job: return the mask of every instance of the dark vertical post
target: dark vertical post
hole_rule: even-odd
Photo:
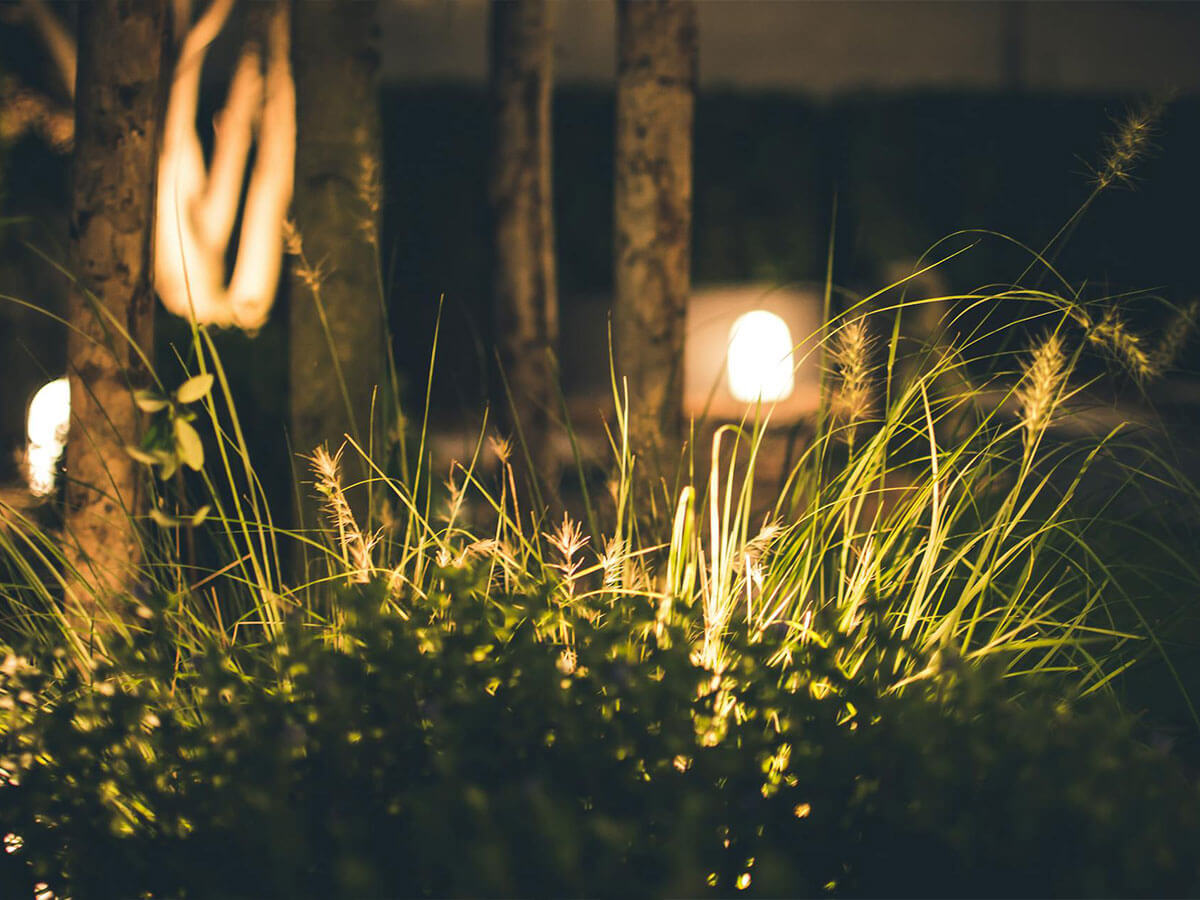
[[[294,215],[306,266],[292,262],[290,290],[290,437],[296,454],[310,454],[317,445],[329,442],[335,449],[349,433],[367,450],[373,392],[385,386],[385,327],[379,277],[379,224],[382,193],[378,85],[377,4],[368,0],[337,0],[333,2],[296,2],[293,6],[293,61],[297,100],[297,140]],[[367,475],[355,452],[346,452],[347,481],[356,482]],[[303,497],[299,514],[306,528],[317,526],[315,499]],[[365,492],[354,492],[351,501],[360,517],[366,512]]]
[[[140,419],[131,391],[148,377],[141,357],[152,353],[154,306],[152,248],[155,182],[164,108],[168,17],[166,0],[94,0],[80,6],[70,247],[71,265],[80,282],[69,300],[68,362],[71,390],[72,418],[66,456],[67,481],[66,550],[76,574],[68,591],[68,613],[78,629],[102,630],[123,614],[116,599],[130,587],[143,555],[134,517],[145,511],[143,473],[124,448],[139,441]]]
[[[551,154],[551,102],[553,71],[553,30],[550,5],[544,0],[497,0],[491,4],[490,86],[493,140],[489,184],[493,231],[493,286],[500,364],[512,398],[497,397],[502,421],[510,430],[520,430],[536,471],[553,491],[558,474],[556,461],[548,442],[551,409],[554,403],[556,374],[548,351],[557,351],[558,307],[552,201]]]
[[[681,452],[684,330],[689,281],[692,202],[692,144],[697,66],[697,10],[691,0],[620,0],[618,7],[618,54],[615,169],[614,324],[617,374],[628,379],[632,441],[644,474],[654,478],[671,475]]]

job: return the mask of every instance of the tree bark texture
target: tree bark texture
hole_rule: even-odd
[[[692,189],[692,139],[697,68],[697,16],[691,0],[620,0],[618,7],[618,57],[615,154],[614,331],[617,374],[628,379],[631,440],[644,472],[654,478],[672,474],[679,459],[682,422],[684,326],[689,284]]]
[[[491,7],[491,46],[490,75],[493,139],[489,190],[493,220],[493,284],[499,357],[512,399],[500,392],[497,398],[503,424],[513,431],[518,424],[538,473],[553,487],[558,475],[548,439],[557,375],[549,353],[558,349],[558,310],[552,200],[551,98],[553,77],[553,24],[548,0],[496,0]]]
[[[334,450],[348,433],[367,449],[373,392],[385,384],[385,328],[379,278],[379,229],[381,194],[380,126],[377,85],[377,3],[360,0],[302,0],[293,6],[293,57],[297,99],[296,181],[293,211],[304,256],[292,263],[290,293],[290,415],[292,447],[297,454],[310,454],[317,445],[328,442]],[[298,513],[305,528],[317,526],[317,500],[304,496]],[[354,452],[345,456],[347,482],[359,481],[366,473]],[[359,516],[366,512],[365,494],[350,496]]]
[[[79,54],[70,231],[71,266],[79,282],[69,301],[68,360],[72,414],[66,457],[66,555],[78,574],[68,592],[68,613],[76,626],[101,630],[122,614],[117,597],[130,587],[143,556],[134,517],[145,510],[144,472],[127,454],[124,446],[138,443],[140,419],[131,390],[145,385],[148,376],[139,352],[150,357],[153,339],[152,233],[155,183],[165,95],[168,0],[92,0],[79,6]]]

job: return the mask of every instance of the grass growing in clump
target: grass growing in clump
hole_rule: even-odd
[[[1137,528],[1116,510],[1144,506],[1143,479],[1196,507],[1190,483],[1148,452],[1126,463],[1138,437],[1121,428],[1076,440],[1062,433],[1092,381],[1082,360],[1100,350],[1142,385],[1163,372],[1184,345],[1196,310],[1183,309],[1160,336],[1134,333],[1116,301],[1089,305],[1061,279],[1062,291],[1016,285],[911,301],[893,284],[830,320],[820,342],[827,367],[820,410],[798,458],[767,497],[768,410],[703,431],[708,459],[682,475],[659,523],[641,507],[640,462],[630,452],[627,397],[614,382],[610,497],[583,496],[589,523],[534,505],[511,442],[482,434],[473,455],[435,485],[424,429],[410,440],[313,448],[302,482],[324,501],[319,529],[288,531],[273,520],[212,338],[197,327],[177,392],[150,399],[162,421],[138,453],[157,474],[145,559],[127,597],[103,598],[110,617],[83,641],[59,606],[60,586],[75,580],[51,530],[21,511],[4,507],[0,538],[7,614],[0,692],[6,885],[27,893],[39,882],[62,895],[339,896],[410,894],[762,894],[1185,893],[1198,890],[1196,791],[1165,757],[1139,745],[1111,699],[1125,669],[1163,650],[1141,610],[1139,560],[1114,558],[1107,546],[1174,552],[1176,582],[1193,592],[1200,578],[1170,538]],[[919,303],[945,304],[951,313],[938,340],[915,347],[900,336],[899,319]],[[179,440],[179,410],[162,397],[186,398],[196,414]],[[1029,345],[997,349],[996,335],[1021,326]],[[345,484],[345,454],[360,457],[368,479]],[[308,556],[305,579],[288,578],[287,554]],[[1046,251],[1034,260],[1057,279]]]

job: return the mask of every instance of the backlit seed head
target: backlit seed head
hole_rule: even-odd
[[[1128,112],[1123,120],[1117,123],[1114,132],[1106,138],[1104,155],[1094,174],[1094,180],[1098,189],[1103,190],[1117,184],[1133,184],[1133,171],[1137,163],[1143,159],[1153,147],[1152,140],[1157,123],[1163,113],[1163,103],[1155,101],[1143,105]]]
[[[1174,366],[1194,331],[1197,319],[1200,314],[1200,301],[1193,301],[1175,313],[1165,329],[1153,356],[1154,366],[1160,374]]]
[[[1129,329],[1127,325],[1115,309],[1109,309],[1099,323],[1094,326],[1089,333],[1089,340],[1105,349],[1123,364],[1132,376],[1141,381],[1147,380],[1158,374],[1158,369],[1155,361],[1143,347],[1141,337]]]
[[[832,400],[833,414],[842,422],[847,425],[852,433],[856,425],[870,414],[873,404],[871,353],[872,343],[865,316],[860,316],[844,324],[835,334],[830,349],[830,355],[836,377],[835,390]]]
[[[294,220],[287,218],[283,224],[283,235],[285,252],[289,255],[300,257],[303,253],[303,247],[300,234]]]
[[[1034,349],[1025,365],[1022,379],[1016,390],[1016,398],[1020,406],[1026,443],[1032,442],[1050,424],[1067,374],[1065,357],[1061,340],[1057,333],[1053,333]]]
[[[512,454],[512,445],[510,439],[489,435],[488,440],[489,447],[502,466],[507,464]]]

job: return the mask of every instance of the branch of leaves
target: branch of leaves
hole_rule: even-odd
[[[136,461],[158,469],[159,479],[168,480],[184,466],[198,472],[204,465],[204,450],[200,435],[192,424],[197,414],[186,407],[201,401],[212,389],[214,378],[213,374],[205,373],[189,378],[167,397],[149,388],[134,392],[135,404],[144,412],[152,416],[151,423],[144,433],[140,447],[126,446],[126,452]],[[149,513],[156,523],[165,527],[184,525],[200,525],[210,510],[206,504],[188,516],[173,516],[156,507]]]

